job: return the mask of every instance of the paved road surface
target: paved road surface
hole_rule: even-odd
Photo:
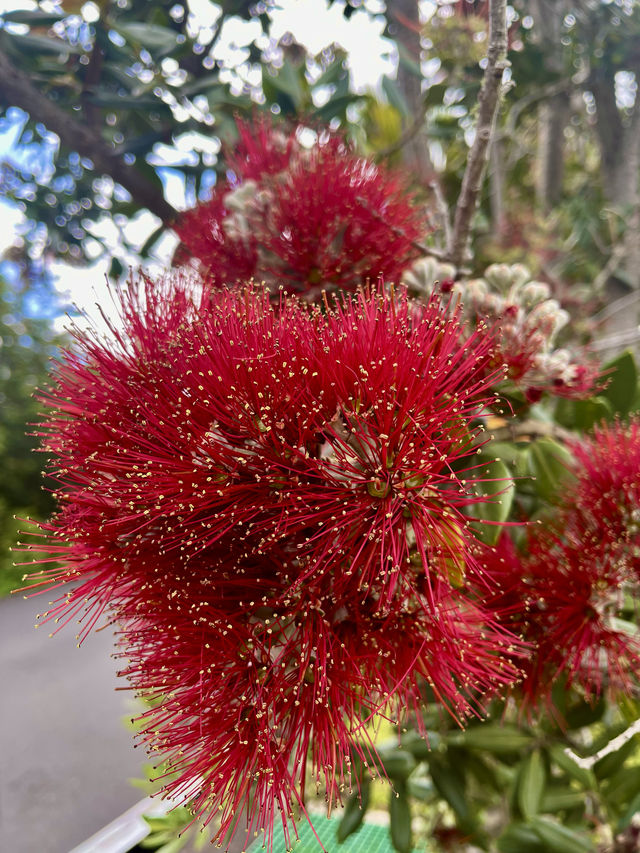
[[[117,663],[110,658],[112,640],[107,631],[89,637],[79,650],[76,646],[74,626],[70,624],[51,640],[46,625],[34,631],[35,614],[46,604],[45,597],[28,600],[16,596],[0,601],[0,850],[10,853],[66,853],[143,797],[145,793],[127,783],[130,777],[140,777],[145,755],[132,747],[131,735],[121,720],[131,716],[132,698],[127,692],[115,692]]]

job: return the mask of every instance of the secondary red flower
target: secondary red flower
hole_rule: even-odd
[[[353,290],[368,281],[375,282],[381,277],[388,281],[398,281],[401,273],[420,253],[414,246],[424,235],[427,223],[402,177],[355,154],[341,137],[324,133],[311,148],[301,145],[297,129],[287,135],[262,119],[251,126],[239,123],[240,143],[231,161],[234,175],[215,188],[212,198],[184,214],[174,227],[187,251],[199,261],[202,271],[219,285],[248,281],[251,276],[266,283],[275,292],[281,287],[315,301],[323,290]]]
[[[286,821],[304,783],[306,754],[330,801],[338,799],[353,751],[367,757],[364,721],[378,710],[396,716],[419,703],[424,683],[457,718],[482,706],[482,696],[513,679],[516,670],[496,657],[506,640],[487,613],[464,594],[465,577],[476,574],[475,539],[462,510],[480,500],[472,487],[478,476],[472,452],[478,419],[495,378],[487,375],[492,340],[485,332],[468,336],[435,300],[420,307],[377,288],[322,311],[290,298],[274,308],[265,290],[209,291],[178,277],[158,287],[146,279],[131,283],[122,299],[124,331],[113,330],[113,343],[78,331],[76,348],[56,367],[53,388],[42,398],[53,410],[43,429],[45,445],[55,458],[61,510],[45,528],[52,538],[51,553],[67,564],[49,576],[49,583],[78,582],[44,618],[81,619],[86,634],[105,611],[123,625],[123,652],[132,686],[156,701],[141,737],[170,762],[169,791],[196,798],[199,815],[221,821],[219,837],[232,832],[252,801],[252,824],[270,834],[277,813]]]
[[[552,685],[560,679],[580,686],[588,699],[607,689],[613,692],[628,691],[640,670],[640,646],[634,626],[640,564],[640,528],[638,510],[640,495],[640,423],[637,418],[626,424],[603,425],[595,429],[593,435],[573,444],[574,476],[564,489],[562,502],[549,523],[531,528],[520,554],[504,534],[497,549],[486,553],[482,559],[494,581],[503,591],[486,599],[484,605],[494,612],[503,625],[532,644],[533,653],[522,665],[525,673],[522,689],[526,705],[533,706],[550,699]]]

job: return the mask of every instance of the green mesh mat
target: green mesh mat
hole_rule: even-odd
[[[339,844],[336,836],[339,820],[331,819],[321,816],[313,816],[313,825],[327,853],[395,853],[390,840],[388,828],[364,823],[360,828],[343,843]],[[307,821],[301,821],[298,827],[300,841],[294,844],[293,853],[321,853],[321,849]],[[286,847],[282,827],[278,827],[274,832],[273,853],[286,853]],[[262,850],[262,841],[259,839],[248,848],[247,853],[257,853]]]

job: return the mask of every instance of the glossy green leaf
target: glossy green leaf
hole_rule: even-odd
[[[370,795],[371,783],[369,778],[365,776],[360,783],[360,796],[356,790],[351,796],[347,802],[344,813],[337,829],[337,838],[339,843],[343,842],[361,826],[370,803]]]
[[[567,480],[571,477],[570,466],[572,462],[572,456],[566,448],[554,440],[546,437],[532,442],[529,448],[528,458],[529,472],[534,479],[536,491],[545,501],[552,501]]]
[[[482,502],[475,504],[471,507],[471,514],[482,522],[474,522],[473,526],[479,538],[487,544],[494,545],[497,541],[501,532],[501,523],[507,520],[512,506],[515,489],[510,470],[505,463],[500,460],[479,456],[480,467],[473,474],[482,480],[474,484],[474,491],[486,499]]]
[[[613,408],[607,397],[597,396],[586,400],[578,400],[560,399],[556,407],[555,416],[558,423],[570,429],[585,431],[589,430],[596,424],[602,421],[610,421],[613,416]]]
[[[546,770],[543,757],[539,749],[534,749],[525,759],[522,763],[518,779],[517,794],[518,805],[524,818],[528,820],[535,816],[539,811],[543,792],[546,780]]]
[[[593,853],[594,846],[589,839],[571,829],[544,817],[536,817],[531,822],[531,826],[542,841],[548,853]]]
[[[390,836],[394,849],[400,853],[411,853],[412,843],[411,810],[406,783],[397,783],[394,790],[390,792],[389,806],[390,828]]]
[[[616,414],[627,415],[634,403],[638,378],[638,373],[634,358],[630,351],[626,351],[603,366],[603,372],[608,382],[607,386],[600,395],[608,400]]]
[[[533,740],[532,735],[511,725],[481,724],[454,736],[457,740],[453,741],[469,747],[497,754],[504,754],[518,752],[531,745]]]

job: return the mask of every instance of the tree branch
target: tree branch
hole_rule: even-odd
[[[506,0],[489,0],[489,41],[487,55],[487,63],[478,102],[478,116],[475,139],[470,151],[455,212],[453,229],[448,251],[450,262],[459,267],[466,256],[471,228],[472,217],[476,209],[486,167],[487,154],[499,104],[503,73],[504,69],[508,67],[507,52]]]
[[[41,93],[24,72],[14,66],[4,52],[0,48],[0,78],[2,82],[2,100],[24,110],[58,136],[65,147],[92,161],[97,172],[107,174],[129,191],[136,202],[145,207],[157,216],[166,224],[170,224],[177,212],[165,199],[160,189],[155,186],[134,167],[125,163],[104,141],[93,129],[86,126]]]

